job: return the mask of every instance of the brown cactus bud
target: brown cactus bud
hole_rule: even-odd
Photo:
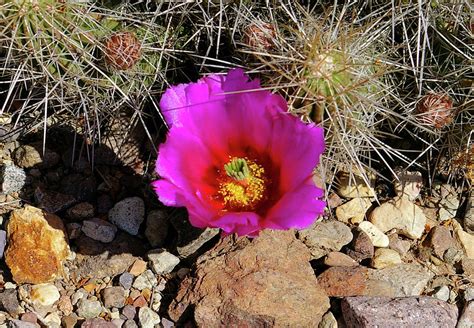
[[[433,93],[429,93],[421,98],[416,107],[416,113],[415,117],[417,121],[421,124],[439,129],[441,129],[450,124],[453,120],[455,115],[455,111],[453,108],[453,102],[451,98],[447,95],[442,95]]]
[[[141,43],[133,33],[129,32],[118,32],[111,35],[105,42],[105,57],[108,64],[119,70],[125,70],[130,68],[134,66],[141,57]]]
[[[276,32],[275,25],[269,23],[261,22],[255,22],[248,25],[244,30],[244,34],[243,43],[247,46],[251,48],[257,48],[269,50],[275,46]]]

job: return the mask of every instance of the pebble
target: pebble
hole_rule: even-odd
[[[121,308],[124,306],[125,302],[125,291],[123,287],[116,286],[114,287],[109,287],[105,288],[102,292],[102,296],[104,305],[107,308]]]
[[[60,298],[57,305],[58,309],[66,316],[70,315],[73,311],[73,306],[70,297],[66,295],[64,295],[60,297]]]
[[[8,327],[13,328],[36,328],[38,327],[37,324],[25,321],[17,320],[18,319],[13,319],[9,321],[9,323]],[[7,325],[6,325],[3,327],[7,327]]]
[[[94,206],[91,204],[87,202],[82,202],[73,206],[67,210],[67,214],[71,220],[76,221],[80,221],[91,218],[94,216]]]
[[[382,204],[373,210],[369,216],[369,220],[383,232],[386,232],[392,229],[396,229],[401,234],[413,239],[417,239],[420,238],[424,231],[426,222],[426,217],[421,208],[412,202],[406,197],[401,197]]]
[[[86,319],[93,318],[97,317],[102,311],[102,307],[99,301],[95,300],[82,299],[78,302],[78,306],[76,312],[79,317],[86,318]]]
[[[87,320],[86,320],[82,323],[81,328],[116,328],[116,327],[112,322],[108,322],[106,321],[102,318],[87,318]]]
[[[423,245],[432,248],[435,255],[442,259],[445,252],[448,248],[456,246],[454,238],[451,235],[451,231],[447,227],[441,226],[434,226],[430,231],[427,237],[423,243]]]
[[[411,243],[410,241],[401,239],[398,235],[398,234],[395,233],[388,236],[389,240],[389,248],[394,250],[398,252],[401,256],[405,256],[408,252],[411,247]]]
[[[361,261],[367,259],[371,259],[374,254],[374,247],[368,235],[357,227],[354,231],[354,239],[353,239],[349,249],[347,250],[347,254],[352,258],[357,261]]]
[[[397,264],[402,263],[399,253],[393,250],[385,248],[380,248],[375,251],[374,258],[373,258],[371,263],[372,267],[376,268],[377,269],[381,269]]]
[[[444,285],[440,287],[439,287],[435,293],[432,295],[436,298],[443,301],[448,301],[448,300],[450,297],[450,290],[448,286]]]
[[[444,254],[443,259],[445,262],[452,265],[456,263],[461,260],[464,255],[462,250],[460,250],[455,247],[449,247]]]
[[[25,184],[26,180],[26,174],[23,169],[19,168],[12,164],[5,163],[0,165],[0,193],[8,194],[21,191]]]
[[[298,232],[299,238],[311,251],[312,259],[318,259],[333,251],[339,251],[345,245],[351,242],[353,238],[350,228],[341,222],[332,220],[323,220],[319,221],[316,221],[312,226],[307,229],[302,230]],[[339,236],[336,238],[333,236]]]
[[[111,322],[116,328],[120,328],[123,327],[125,320],[118,318],[119,319],[115,319],[111,320]]]
[[[37,319],[38,319],[36,314],[32,312],[26,312],[21,315],[21,320],[33,323],[37,323]]]
[[[339,252],[332,252],[328,254],[324,260],[324,264],[328,266],[334,267],[341,266],[356,266],[358,265],[356,261],[355,261],[349,256],[343,253]]]
[[[15,164],[22,168],[31,168],[39,165],[43,162],[42,157],[38,151],[33,147],[29,145],[23,145],[14,150],[13,157]]]
[[[130,320],[126,320],[122,327],[123,328],[138,328],[138,325],[134,322],[136,321]]]
[[[364,221],[360,223],[358,227],[367,234],[373,245],[373,246],[378,247],[388,247],[389,245],[389,239],[387,235],[386,235],[378,228],[370,222],[368,221]]]
[[[145,328],[154,328],[154,326],[160,323],[160,318],[158,314],[149,308],[147,307],[141,307],[139,311],[138,315],[140,326],[140,327]]]
[[[153,292],[152,296],[151,309],[158,312],[161,306],[162,295],[158,290],[154,289]]]
[[[464,298],[465,302],[471,301],[474,300],[474,287],[469,287],[471,288],[467,288],[464,292]]]
[[[329,311],[325,314],[324,314],[318,326],[318,328],[337,328],[338,326],[337,321],[335,317],[332,312]]]
[[[421,172],[416,171],[410,172],[409,170],[405,172],[396,172],[398,179],[394,183],[394,187],[395,191],[398,196],[403,196],[403,195],[407,196],[409,200],[414,200],[418,197],[423,186],[423,178]]]
[[[456,325],[458,310],[455,306],[431,297],[408,297],[400,298],[359,296],[357,297],[344,298],[341,303],[341,310],[344,320],[348,327],[358,327],[362,328],[375,327],[455,327]]]
[[[145,209],[144,201],[138,197],[130,197],[123,200],[115,204],[115,206],[108,212],[109,220],[119,228],[132,235],[137,235],[140,225],[144,221]]]
[[[64,316],[62,319],[62,323],[63,327],[68,328],[73,328],[75,327],[78,320],[78,318],[76,314],[70,314],[72,315]]]
[[[169,273],[180,263],[180,259],[174,255],[164,250],[156,249],[158,250],[153,250],[148,253],[147,256],[153,270],[157,274],[164,274]]]
[[[71,301],[72,305],[76,305],[80,300],[87,296],[88,293],[83,289],[80,289],[78,290],[72,294],[71,299]]]
[[[145,307],[149,304],[148,303],[146,299],[143,295],[140,295],[134,300],[133,305],[134,307],[139,308]]]
[[[136,314],[136,308],[131,305],[125,305],[122,310],[122,314],[128,319],[132,320],[135,318]]]
[[[146,220],[146,224],[145,235],[147,239],[152,247],[162,247],[164,243],[168,233],[169,226],[168,215],[165,210],[152,210],[147,216]]]
[[[48,306],[52,305],[60,299],[60,294],[57,287],[52,284],[38,284],[31,287],[30,297],[33,304],[43,306]]]
[[[144,261],[140,259],[136,259],[138,260],[135,260],[131,267],[129,269],[129,273],[133,275],[133,276],[137,276],[141,274],[145,271],[147,267],[147,263]]]
[[[51,312],[53,313],[49,313],[44,319],[44,323],[45,321],[48,327],[49,328],[54,326],[59,328],[61,325],[61,319],[57,313]]]
[[[460,317],[457,325],[456,328],[470,328],[474,327],[474,302],[472,301],[471,301],[466,304]]]
[[[129,289],[133,286],[132,285],[134,277],[133,275],[127,272],[122,273],[119,278],[119,283],[123,288],[128,290]]]
[[[363,221],[365,217],[366,212],[372,205],[371,199],[366,198],[355,198],[351,200],[336,208],[335,213],[338,220],[345,223],[358,223]]]
[[[98,218],[94,218],[92,219],[83,221],[82,232],[87,236],[93,239],[104,243],[108,243],[113,241],[117,232],[117,227],[109,222]]]
[[[0,309],[9,313],[10,315],[15,316],[20,312],[20,304],[19,304],[17,291],[14,289],[7,289],[1,292],[0,293]]]
[[[132,286],[138,290],[142,290],[146,288],[151,289],[155,286],[156,286],[158,282],[156,277],[152,271],[151,270],[147,270],[144,272],[136,278]]]
[[[175,326],[174,322],[171,321],[171,320],[164,318],[161,319],[161,324],[163,327],[164,328],[174,328]]]
[[[462,247],[465,253],[469,259],[474,259],[474,235],[468,233],[464,231],[460,228],[458,228],[454,231],[456,231],[456,235],[461,244]]]

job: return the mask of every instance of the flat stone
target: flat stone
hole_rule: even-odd
[[[296,239],[292,231],[278,231],[266,230],[261,232],[259,237],[251,240],[244,237],[235,239],[232,235],[221,239],[217,245],[198,259],[195,274],[184,279],[181,284],[177,295],[169,307],[168,313],[173,321],[177,321],[190,306],[195,308],[194,319],[198,327],[212,327],[221,326],[223,321],[227,326],[238,327],[308,327],[317,326],[323,315],[329,308],[329,299],[319,285],[309,262],[311,257],[308,249]]]
[[[149,308],[147,307],[141,307],[138,313],[138,317],[140,325],[140,327],[145,328],[154,328],[155,326],[156,325],[160,323],[160,318],[158,314]]]
[[[18,299],[17,291],[14,289],[5,289],[4,291],[0,292],[0,310],[8,312],[13,317],[17,316],[20,311],[20,305]]]
[[[470,234],[466,232],[459,228],[455,230],[457,238],[460,242],[463,249],[465,253],[469,259],[474,259],[474,234]]]
[[[144,203],[142,199],[138,197],[129,197],[115,204],[115,206],[108,212],[109,220],[119,228],[123,230],[132,235],[137,235],[139,228],[141,224],[144,220],[145,211],[145,207]]]
[[[129,273],[133,275],[134,276],[138,276],[143,273],[146,269],[147,267],[147,263],[144,261],[140,259],[137,259],[132,265],[129,270]]]
[[[334,251],[339,251],[345,245],[351,242],[353,236],[349,227],[347,227],[344,223],[337,221],[322,220],[316,222],[310,227],[308,229],[300,230],[298,233],[298,238],[309,248],[312,255],[312,259],[318,259]]]
[[[458,313],[456,306],[436,299],[431,297],[407,297],[403,298],[373,297],[357,296],[359,297],[349,297],[343,299],[341,305],[343,318],[348,328],[356,328],[381,327],[388,328],[411,327],[455,327]]]
[[[130,289],[132,285],[134,277],[133,275],[127,272],[125,272],[119,276],[119,284],[125,289]]]
[[[372,205],[371,199],[366,198],[354,198],[340,206],[336,208],[335,214],[338,220],[345,223],[358,223],[363,221],[365,217],[366,212]]]
[[[157,249],[158,250],[153,250],[148,253],[147,256],[153,270],[157,274],[163,274],[170,273],[180,261],[179,258],[165,250]]]
[[[367,259],[371,259],[374,254],[374,247],[369,237],[365,232],[358,228],[354,229],[354,237],[347,252],[350,257],[357,261],[361,261]]]
[[[155,286],[156,286],[158,282],[156,277],[154,273],[150,270],[147,270],[144,272],[136,278],[132,286],[136,289],[141,290],[145,289],[146,288],[151,289]]]
[[[394,199],[381,205],[373,210],[369,216],[369,220],[383,232],[386,232],[392,229],[396,229],[401,234],[413,239],[419,239],[425,230],[426,217],[421,208],[412,202],[406,197],[402,197],[400,198]]]
[[[67,210],[67,214],[70,219],[74,221],[83,221],[83,220],[92,218],[94,215],[95,209],[94,211],[94,206],[88,202],[82,202],[73,206]]]
[[[472,301],[471,301],[466,304],[460,317],[457,325],[456,328],[470,328],[474,327],[474,302]]]
[[[37,305],[46,306],[50,306],[60,299],[60,294],[56,286],[52,284],[38,284],[31,287],[30,297],[33,304]]]
[[[372,259],[371,266],[374,268],[378,269],[382,269],[393,265],[402,263],[399,253],[393,250],[384,248],[380,248],[375,251],[374,258]]]
[[[125,302],[125,291],[123,287],[115,286],[113,287],[109,287],[105,288],[102,292],[102,296],[104,305],[107,308],[121,308],[124,306]]]
[[[364,221],[360,223],[358,227],[367,234],[373,245],[373,246],[378,247],[388,247],[389,245],[389,239],[387,235],[386,235],[378,228],[370,222],[368,221]]]
[[[168,234],[169,226],[169,217],[168,213],[164,210],[153,210],[148,213],[146,220],[146,224],[145,235],[147,239],[152,247],[162,247]]]
[[[427,237],[423,243],[424,246],[432,248],[435,255],[442,259],[445,251],[449,248],[456,246],[455,241],[451,234],[450,230],[446,227],[442,226],[434,226],[430,231]]]
[[[352,266],[356,266],[359,264],[355,261],[349,256],[343,253],[339,252],[332,252],[328,254],[324,260],[324,264],[331,267],[336,266],[345,266],[349,267]]]
[[[26,174],[23,169],[19,168],[12,164],[3,163],[5,164],[0,164],[0,194],[8,194],[21,191],[25,184],[26,180]]]
[[[364,294],[367,288],[368,272],[367,268],[360,266],[355,266],[351,267],[331,267],[318,276],[318,281],[321,286],[326,292],[328,296],[333,297],[355,296]]]
[[[98,218],[94,218],[90,220],[84,220],[82,227],[82,232],[89,237],[93,239],[104,243],[108,243],[113,241],[117,232],[117,227],[109,222]]]
[[[430,280],[433,278],[434,274],[430,271],[420,265],[412,263],[413,264],[399,264],[390,266],[383,269],[369,271],[369,279],[372,281],[384,282],[387,286],[387,290],[391,289],[394,293],[380,295],[383,296],[392,296],[396,297],[409,296],[417,296],[421,294]],[[369,295],[377,296],[378,291],[374,291]]]
[[[46,190],[39,187],[35,189],[34,195],[35,201],[38,207],[50,213],[56,213],[60,211],[64,210],[76,203],[77,201],[73,196],[65,194],[60,193],[55,191]]]
[[[102,311],[102,307],[99,301],[94,300],[82,299],[78,302],[78,307],[76,312],[78,316],[87,319],[91,319],[99,316],[99,315]]]
[[[70,253],[65,229],[61,219],[54,214],[50,214],[32,206],[26,205],[24,208],[15,210],[11,213],[7,228],[8,247],[5,253],[5,260],[11,271],[14,281],[18,283],[30,283],[37,284],[51,281],[61,276],[63,272],[63,263]]]
[[[397,179],[394,183],[394,187],[396,194],[400,197],[404,195],[408,197],[409,200],[414,200],[418,197],[423,186],[423,178],[421,172],[413,171],[414,172],[407,171],[405,172],[397,172]]]

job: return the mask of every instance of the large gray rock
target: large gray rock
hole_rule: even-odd
[[[11,164],[0,164],[0,194],[7,194],[20,191],[23,187],[25,185],[26,177],[24,170]]]
[[[299,238],[310,250],[313,259],[318,259],[334,251],[338,251],[345,245],[351,242],[353,236],[349,227],[342,222],[330,220],[322,220],[315,222],[310,228],[299,231]]]
[[[343,299],[341,304],[343,317],[348,328],[357,328],[380,327],[387,328],[438,327],[455,327],[457,320],[458,311],[456,306],[447,303],[431,297],[412,297],[398,298],[357,296]]]

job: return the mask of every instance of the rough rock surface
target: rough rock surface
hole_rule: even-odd
[[[310,255],[306,247],[296,239],[292,231],[265,231],[256,239],[239,238],[235,240],[230,236],[225,238],[211,250],[198,259],[195,278],[188,277],[182,283],[177,296],[170,306],[169,313],[172,320],[178,320],[190,306],[195,305],[194,318],[199,327],[217,327],[222,325],[258,327],[280,326],[301,327],[317,326],[323,315],[329,309],[329,299],[319,286],[309,263]]]
[[[431,297],[413,297],[399,298],[377,297],[365,297],[358,296],[343,299],[341,304],[343,317],[348,328],[382,327],[386,328],[417,327],[455,327],[457,319],[458,310],[455,306]]]
[[[115,206],[108,212],[109,220],[113,223],[119,228],[127,232],[132,235],[137,235],[140,225],[144,221],[145,209],[144,201],[138,197],[129,197],[115,204]]]
[[[7,227],[8,246],[5,255],[5,260],[11,271],[14,279],[17,283],[42,283],[51,281],[60,276],[63,271],[63,262],[70,253],[66,234],[64,226],[60,218],[55,215],[45,212],[40,209],[27,205],[23,208],[12,212]]]

